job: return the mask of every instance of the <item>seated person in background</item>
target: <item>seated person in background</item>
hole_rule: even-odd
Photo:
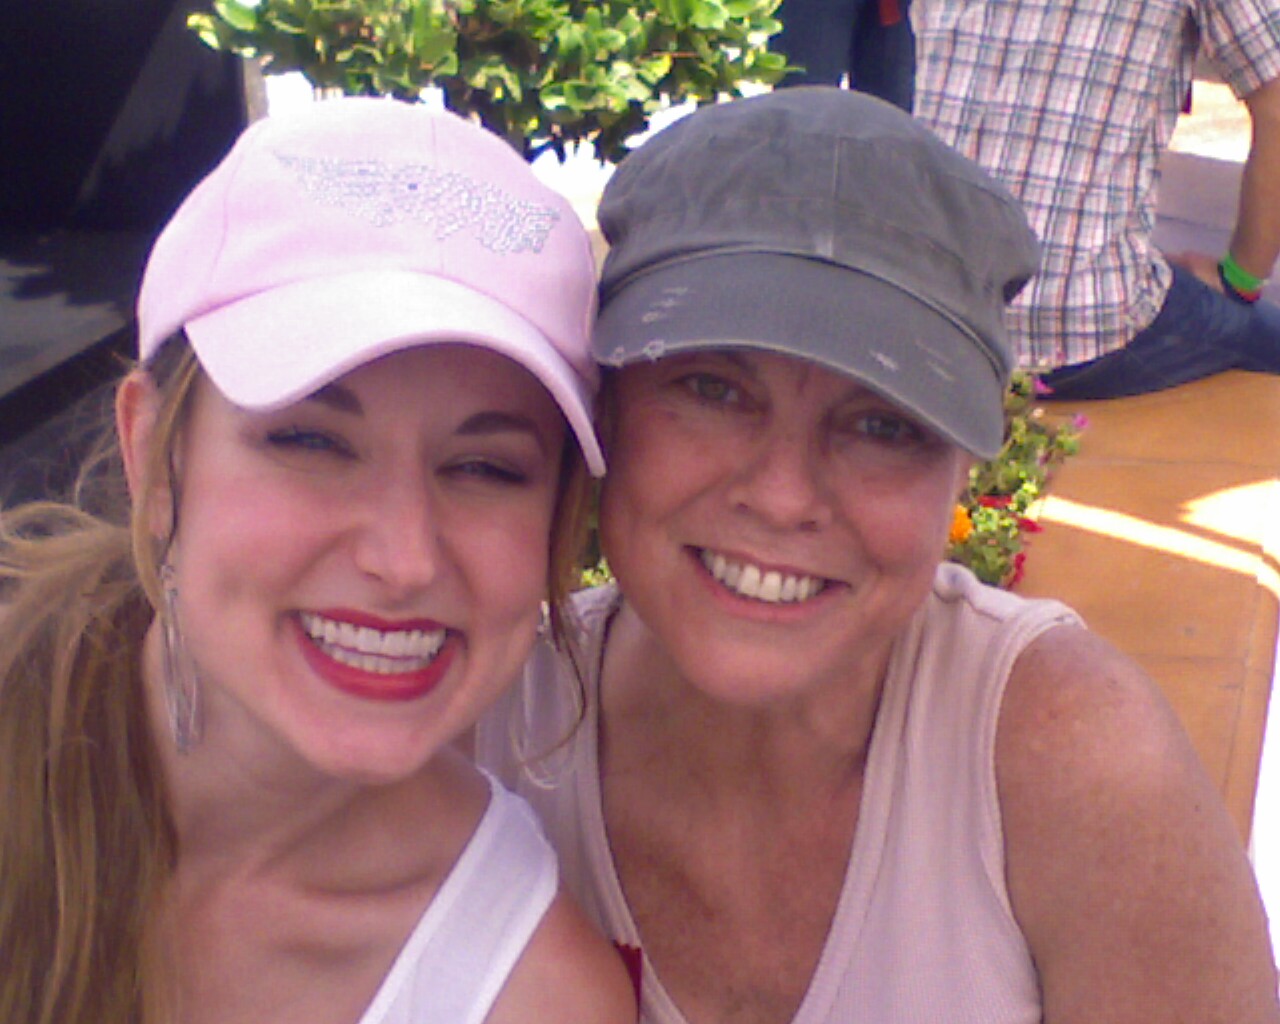
[[[909,0],[784,0],[776,13],[784,28],[770,43],[770,48],[786,55],[789,63],[801,66],[802,70],[791,73],[780,83],[781,87],[800,85],[839,85],[847,75],[849,88],[875,95],[909,112],[912,107],[915,69],[914,40],[908,13]]]
[[[1043,382],[1060,398],[1105,398],[1154,391],[1235,368],[1280,373],[1280,308],[1258,297],[1280,251],[1280,5],[1272,0],[1157,0],[1120,4],[1094,0],[916,0],[912,13],[918,44],[916,115],[944,140],[1000,179],[1023,204],[1044,248],[1040,273],[1010,307],[1008,324],[1017,364],[1043,373]],[[1196,56],[1203,55],[1248,106],[1254,128],[1235,227],[1226,253],[1162,256],[1153,241],[1160,162],[1189,89]]]
[[[619,958],[560,891],[556,859],[528,807],[452,749],[452,742],[516,676],[536,636],[542,602],[565,592],[587,468],[604,469],[589,417],[594,371],[586,333],[594,307],[594,267],[586,234],[566,201],[544,187],[505,142],[454,115],[390,100],[348,99],[256,123],[182,204],[153,247],[139,297],[140,362],[117,391],[118,447],[132,500],[131,525],[48,503],[5,510],[0,545],[0,1019],[7,1024],[621,1024],[635,1019],[632,989]]]
[[[534,804],[558,849],[566,881],[605,932],[632,952],[646,1024],[1278,1024],[1277,981],[1256,884],[1232,821],[1173,712],[1146,675],[1056,602],[1027,600],[980,584],[967,569],[941,562],[954,505],[973,461],[999,450],[1010,358],[1001,323],[1004,303],[1035,270],[1036,245],[1019,205],[1005,190],[902,111],[851,91],[808,86],[704,108],[658,133],[619,165],[598,211],[609,244],[594,350],[606,367],[600,425],[610,467],[601,492],[600,532],[617,583],[577,595],[582,629],[576,665],[539,647],[522,682],[480,721],[477,755]]]

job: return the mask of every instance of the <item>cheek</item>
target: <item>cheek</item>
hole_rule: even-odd
[[[637,466],[633,445],[620,444],[612,447],[609,457],[609,469],[604,479],[600,493],[598,515],[601,542],[608,550],[620,545],[631,532],[626,528],[635,518],[633,491],[637,475],[643,475],[642,468]]]
[[[715,490],[741,461],[730,436],[707,437],[704,433],[692,430],[671,415],[656,414],[634,422],[625,436],[629,442],[615,445],[610,452],[609,471],[604,479],[600,505],[601,536],[608,542],[611,537],[615,544],[625,544],[633,532],[643,529],[665,515],[675,514],[702,496]]]
[[[881,563],[917,567],[941,560],[950,526],[954,501],[949,479],[935,481],[902,482],[880,489],[866,489],[856,498],[861,534],[868,548],[876,553]]]
[[[628,520],[627,505],[623,492],[621,476],[614,478],[612,467],[600,493],[598,516],[598,528],[602,545],[608,550],[614,548],[626,535],[625,531],[620,530],[620,524]]]
[[[496,516],[465,516],[457,523],[458,555],[465,563],[473,592],[486,596],[491,612],[506,619],[521,619],[537,615],[540,603],[547,597],[552,510],[549,501],[545,507],[532,507],[519,513]]]
[[[661,551],[656,532],[667,518],[664,514],[665,508],[676,503],[677,486],[670,475],[665,483],[650,484],[652,474],[641,460],[621,460],[612,465],[601,490],[598,518],[601,547],[614,573],[624,578],[632,574],[640,558],[642,564],[651,564]]]
[[[332,501],[309,500],[306,489],[274,487],[272,478],[228,473],[215,478],[194,476],[184,491],[183,507],[180,512],[177,546],[185,574],[199,570],[209,583],[230,594],[251,588],[273,578],[295,576],[301,564],[316,558],[330,524]]]

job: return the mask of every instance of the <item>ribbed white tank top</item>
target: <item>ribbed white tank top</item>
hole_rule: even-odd
[[[833,924],[810,985],[792,1024],[1033,1024],[1042,1018],[1037,979],[1023,936],[1013,916],[1005,884],[1002,828],[994,771],[995,728],[1006,679],[1017,656],[1033,638],[1054,625],[1079,620],[1058,602],[1030,601],[981,585],[966,570],[944,564],[937,575],[932,593],[893,653],[870,747],[859,822]],[[555,652],[540,647],[521,682],[482,722],[478,735],[477,758],[535,806],[559,855],[564,881],[601,928],[619,944],[641,946],[606,841],[598,773],[596,678],[589,679],[587,715],[568,743],[559,745],[574,723],[576,682]],[[579,595],[588,667],[599,666],[601,636],[618,599],[612,588]],[[688,1024],[645,959],[642,992],[643,1024]],[[529,762],[531,756],[554,748],[552,755]]]
[[[559,881],[555,856],[530,808],[491,779],[491,802],[466,847],[406,942],[359,1024],[482,1024],[558,890]]]

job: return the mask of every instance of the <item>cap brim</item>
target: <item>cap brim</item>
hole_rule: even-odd
[[[604,365],[619,366],[647,358],[714,347],[753,348],[809,360],[855,379],[919,418],[927,426],[982,459],[997,455],[1003,440],[1004,375],[974,339],[948,318],[896,287],[870,275],[814,259],[775,253],[739,252],[699,256],[673,262],[634,277],[603,303],[594,338],[596,357]]]
[[[593,475],[602,476],[606,465],[592,425],[592,389],[537,328],[492,298],[448,279],[402,271],[370,270],[282,285],[242,299],[186,322],[184,329],[203,367],[218,390],[234,405],[257,410],[275,409],[300,400],[348,372],[382,356],[417,345],[452,342],[473,344],[498,352],[524,367],[546,387],[565,415]]]

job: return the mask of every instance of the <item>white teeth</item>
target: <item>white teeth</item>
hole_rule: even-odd
[[[768,603],[790,603],[803,601],[819,593],[824,587],[824,581],[814,576],[785,574],[776,570],[763,570],[754,564],[729,561],[724,555],[704,549],[700,553],[701,561],[711,575],[729,589],[740,595]]]
[[[785,602],[795,601],[798,585],[796,577],[788,575],[783,582],[781,588],[780,599]]]
[[[712,573],[722,582],[731,589],[737,589],[742,572],[742,566],[735,563],[728,563],[722,574]]]
[[[434,659],[444,642],[446,631],[401,630],[385,631],[325,618],[314,613],[304,612],[299,615],[305,631],[328,656],[341,663],[366,671],[381,674],[398,674],[420,670]]]

